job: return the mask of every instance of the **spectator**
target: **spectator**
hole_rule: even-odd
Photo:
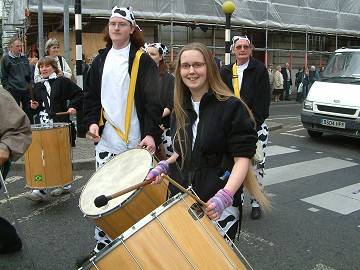
[[[1,64],[1,82],[4,88],[9,91],[16,101],[19,106],[21,105],[22,108],[28,117],[31,123],[33,122],[33,118],[32,113],[30,107],[30,94],[28,90],[29,85],[31,82],[31,71],[28,59],[25,55],[22,54],[22,43],[20,39],[15,37],[10,40],[10,49],[8,54],[3,56]]]
[[[281,66],[277,66],[276,69],[274,76],[274,102],[279,102],[280,100],[281,93],[283,93],[284,83],[283,75],[282,74],[281,70]]]
[[[286,100],[288,101],[290,100],[290,96],[292,83],[292,79],[290,67],[289,63],[286,63],[284,68],[283,66],[282,70],[281,68],[281,72],[283,76],[283,87],[282,100]]]

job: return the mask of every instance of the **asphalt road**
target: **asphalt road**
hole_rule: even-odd
[[[360,215],[360,140],[346,138],[330,135],[326,135],[316,140],[308,137],[300,122],[299,115],[301,104],[282,104],[271,107],[270,121],[275,121],[282,124],[282,129],[274,131],[270,134],[265,182],[265,189],[272,202],[272,210],[264,214],[261,219],[255,221],[250,219],[250,210],[247,198],[241,235],[236,244],[254,269],[272,269],[347,270],[360,269],[359,255]],[[23,250],[13,255],[0,255],[0,270],[28,269],[45,270],[58,270],[75,269],[74,264],[76,258],[90,251],[94,246],[92,221],[84,217],[78,206],[78,201],[82,188],[93,173],[90,171],[74,171],[75,180],[73,187],[73,192],[40,204],[31,202],[24,198],[24,172],[13,172],[6,181],[11,199],[11,206],[6,200],[4,194],[0,191],[0,215],[12,220],[16,217],[25,246]]]

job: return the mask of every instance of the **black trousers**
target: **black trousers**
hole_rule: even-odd
[[[22,107],[23,111],[25,112],[29,119],[31,124],[33,124],[34,123],[33,118],[33,113],[30,106],[30,95],[28,91],[21,91],[15,90],[11,90],[9,91],[14,98],[18,105]]]

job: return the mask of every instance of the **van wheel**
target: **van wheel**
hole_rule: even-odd
[[[307,130],[307,132],[310,137],[317,138],[322,136],[323,132],[320,132],[311,130]]]

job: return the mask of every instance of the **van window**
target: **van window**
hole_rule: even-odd
[[[338,52],[333,55],[330,59],[328,64],[322,74],[322,78],[344,78],[353,79],[357,80],[360,79],[360,51],[356,52]]]

